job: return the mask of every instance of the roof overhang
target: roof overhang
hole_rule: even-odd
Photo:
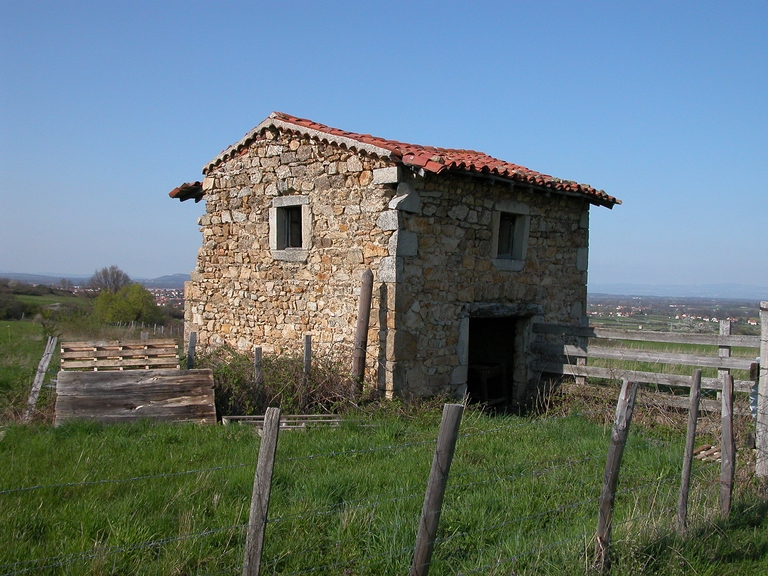
[[[392,151],[372,144],[362,142],[350,137],[334,134],[316,129],[303,126],[282,119],[280,113],[274,112],[237,142],[223,151],[203,167],[203,174],[207,174],[212,167],[235,156],[243,149],[260,136],[263,131],[270,128],[275,128],[302,134],[314,139],[343,147],[368,153],[381,157],[390,158],[394,155]]]

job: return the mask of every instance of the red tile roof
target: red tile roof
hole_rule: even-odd
[[[282,113],[274,112],[238,142],[225,150],[203,168],[204,173],[223,161],[237,154],[260,136],[264,130],[272,127],[297,132],[319,140],[337,144],[348,148],[390,158],[412,167],[437,174],[449,171],[475,173],[533,185],[565,194],[583,196],[593,204],[611,207],[616,204],[621,204],[620,200],[588,185],[560,179],[494,158],[484,153],[470,150],[442,148],[410,144],[369,135],[344,131],[311,121]]]
[[[184,201],[194,197],[195,203],[200,201],[204,195],[201,182],[197,181],[193,183],[185,183],[178,187],[172,190],[168,195],[172,198],[177,198],[181,201]]]

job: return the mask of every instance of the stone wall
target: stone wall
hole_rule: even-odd
[[[484,313],[494,305],[499,306],[498,315],[512,315],[543,322],[579,325],[586,319],[588,226],[589,203],[581,198],[547,194],[527,187],[516,187],[477,177],[426,174],[426,178],[412,177],[409,183],[420,200],[420,211],[416,213],[403,212],[401,227],[418,244],[418,252],[399,253],[398,310],[395,333],[390,335],[389,359],[394,361],[395,385],[412,394],[462,394],[467,378],[468,317]],[[530,217],[527,252],[520,270],[502,269],[509,263],[492,259],[493,210],[509,205],[526,208]],[[523,360],[515,366],[514,382],[521,393],[533,376],[527,366],[530,332],[521,322],[515,351]]]
[[[303,334],[312,334],[315,351],[334,354],[351,361],[361,276],[366,267],[374,271],[374,288],[368,344],[367,379],[389,395],[461,394],[467,386],[469,318],[489,312],[552,323],[581,324],[585,318],[589,203],[585,200],[473,175],[430,174],[419,176],[387,159],[355,152],[292,132],[267,129],[239,154],[212,167],[204,179],[206,214],[199,219],[203,238],[197,266],[185,291],[185,333],[196,331],[201,348],[227,343],[243,351],[261,345],[265,352],[300,353]],[[303,216],[312,227],[305,250],[275,252],[275,207],[289,204],[298,197],[302,198]],[[499,211],[520,211],[527,242],[524,259],[504,260],[493,258]],[[516,324],[514,382],[521,391],[533,376],[528,367],[529,323]]]
[[[196,330],[201,348],[227,343],[243,351],[260,345],[266,353],[300,353],[303,333],[313,335],[313,348],[320,353],[335,353],[351,360],[361,275],[368,266],[377,272],[381,259],[387,256],[392,230],[381,230],[375,222],[395,193],[394,185],[378,183],[373,176],[382,168],[393,167],[390,161],[358,154],[297,135],[267,130],[241,154],[212,168],[204,179],[206,214],[199,219],[203,240],[195,270],[185,292],[185,314],[186,334]],[[269,246],[270,233],[269,212],[276,197],[307,196],[311,210],[312,244],[305,261],[294,262],[274,259]],[[373,373],[377,369],[380,321],[386,325],[387,318],[372,312],[369,339],[368,367]],[[380,283],[375,282],[372,308],[379,310]]]

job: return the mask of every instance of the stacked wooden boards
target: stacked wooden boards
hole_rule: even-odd
[[[66,342],[61,345],[61,370],[57,376],[56,425],[71,420],[90,420],[106,423],[125,422],[144,418],[167,421],[186,421],[210,424],[216,423],[212,373],[210,369],[180,370],[176,343],[170,339],[162,340],[81,342]]]
[[[151,340],[102,341],[86,342],[61,342],[61,370],[69,371],[74,370],[114,370],[168,368],[179,369],[178,347],[173,339],[155,339]]]

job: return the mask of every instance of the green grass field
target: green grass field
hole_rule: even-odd
[[[58,428],[16,425],[5,428],[0,445],[0,574],[239,574],[259,437],[252,428],[235,426],[154,425],[146,422],[127,426],[68,425]],[[465,414],[446,496],[430,574],[584,574],[591,560],[597,505],[610,430],[599,421],[578,416],[538,419],[488,416],[472,410]],[[377,416],[358,414],[358,420],[336,429],[322,428],[282,433],[279,439],[262,574],[400,574],[407,573],[441,413],[436,408],[404,415],[392,409]],[[692,537],[679,540],[673,533],[682,444],[681,435],[660,437],[637,428],[630,436],[622,469],[614,528],[616,574],[758,574],[768,568],[765,507],[756,500],[752,484],[741,482],[736,493],[737,508],[730,522],[716,520],[719,466],[696,462],[691,503]]]
[[[6,320],[0,322],[0,423],[17,418],[25,408],[31,385],[39,362],[42,357],[47,339],[43,329],[39,324],[26,320],[22,321]],[[39,410],[44,413],[52,408],[53,395],[51,389],[47,387],[58,370],[58,354],[55,354],[50,364],[38,403]]]
[[[44,423],[54,400],[50,388],[43,388],[39,422],[26,427],[17,423],[46,340],[43,328],[31,321],[0,321],[0,574],[240,574],[259,437],[252,428],[141,423],[108,427],[82,423],[54,428]],[[597,506],[610,433],[610,423],[618,388],[604,386],[600,400],[562,393],[554,397],[547,417],[490,416],[472,408],[465,413],[445,500],[430,574],[588,574],[593,553]],[[350,414],[341,428],[319,428],[282,433],[279,441],[262,574],[407,574],[440,418],[439,405],[409,406],[394,402]],[[755,575],[768,570],[768,527],[765,488],[753,477],[754,454],[741,448],[738,457],[734,510],[729,519],[718,519],[719,464],[695,462],[689,515],[691,531],[686,539],[673,534],[683,446],[685,415],[638,404],[622,468],[614,520],[614,575],[657,574]],[[698,443],[717,443],[720,423],[712,417],[702,420]],[[739,448],[752,424],[748,417],[737,425]],[[675,351],[703,354],[704,347],[679,345]],[[649,344],[650,348],[671,350],[670,345]],[[48,378],[58,370],[55,357]]]

